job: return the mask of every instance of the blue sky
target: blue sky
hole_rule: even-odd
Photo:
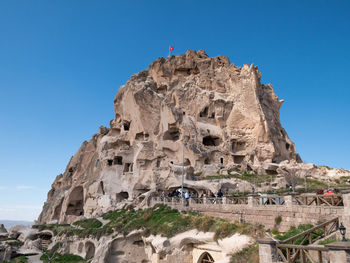
[[[281,121],[304,161],[350,169],[349,154],[350,142],[349,138],[350,120],[349,98],[350,44],[350,1],[279,1],[205,1],[140,1],[40,0],[2,0],[0,4],[0,202],[0,219],[32,220],[37,217],[55,176],[64,171],[66,164],[82,143],[96,133],[100,125],[107,125],[113,117],[113,99],[119,87],[124,84],[131,75],[144,69],[156,58],[167,55],[169,43],[175,46],[174,54],[184,53],[188,49],[205,49],[209,56],[226,55],[235,65],[254,64],[259,66],[263,82],[273,84],[276,94],[285,101],[281,109]]]

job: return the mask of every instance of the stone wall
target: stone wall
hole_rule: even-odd
[[[350,224],[350,194],[343,194],[344,206],[319,206],[313,205],[309,206],[303,205],[296,205],[286,196],[284,205],[258,205],[253,202],[251,197],[248,198],[248,204],[244,205],[224,204],[213,204],[205,202],[202,204],[191,202],[188,207],[184,206],[180,203],[165,203],[176,209],[183,210],[191,210],[203,213],[212,216],[224,218],[233,221],[241,221],[255,224],[256,223],[264,225],[266,229],[277,229],[280,231],[286,231],[292,226],[297,226],[301,224],[311,224],[315,225],[322,221],[328,220],[336,217],[340,217],[340,219],[346,226],[350,228],[347,224]],[[283,219],[278,226],[275,222],[275,218],[279,216]],[[152,204],[159,203],[159,201],[152,200]]]

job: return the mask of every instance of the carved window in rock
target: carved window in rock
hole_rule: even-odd
[[[124,131],[128,131],[130,128],[130,122],[126,121],[124,121],[123,124]]]
[[[124,164],[124,168],[123,172],[133,172],[133,163],[126,163]]]
[[[114,165],[113,164],[113,160],[112,159],[108,159],[107,161],[107,165],[110,166]]]
[[[210,136],[205,136],[202,141],[203,145],[208,146],[219,146],[221,142],[221,139],[219,137],[215,136],[212,136],[208,135]]]
[[[289,150],[290,148],[290,144],[288,143],[286,143],[286,149]]]
[[[205,252],[206,253],[203,253],[199,259],[198,263],[211,263],[215,262],[213,258],[209,253]]]
[[[200,117],[208,117],[208,106],[206,106],[200,113]]]
[[[113,161],[114,165],[122,165],[123,164],[123,160],[122,156],[115,156]]]

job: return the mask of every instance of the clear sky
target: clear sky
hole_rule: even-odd
[[[349,155],[350,141],[349,73],[350,69],[350,1],[303,0],[210,1],[164,1],[149,1],[31,0],[1,0],[0,6],[0,219],[32,220],[38,216],[55,176],[64,171],[66,164],[82,143],[96,133],[100,125],[108,125],[113,116],[113,99],[119,87],[125,83],[131,75],[144,69],[156,58],[167,55],[170,43],[175,46],[174,55],[184,53],[188,49],[205,49],[209,56],[227,55],[232,63],[239,65],[255,63],[262,73],[262,82],[273,84],[276,94],[285,101],[281,109],[281,121],[304,161],[350,169]]]

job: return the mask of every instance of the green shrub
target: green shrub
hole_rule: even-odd
[[[282,222],[282,218],[279,214],[279,216],[275,217],[275,224],[278,225]]]
[[[79,226],[85,229],[87,229],[100,228],[102,225],[102,223],[98,220],[94,218],[89,219],[83,220],[82,220],[74,222],[73,225]]]
[[[244,249],[239,252],[232,255],[230,259],[230,263],[259,263],[259,251],[258,244],[254,244]]]
[[[144,210],[127,209],[122,209],[108,212],[102,216],[104,220],[109,220],[109,222],[103,226],[98,228],[91,228],[92,226],[96,227],[100,225],[95,222],[85,220],[76,222],[75,225],[84,226],[85,228],[79,229],[65,225],[49,225],[35,226],[38,228],[45,229],[45,227],[55,231],[57,235],[76,236],[83,238],[90,236],[98,238],[115,233],[127,234],[134,230],[143,229],[144,235],[159,234],[167,237],[171,237],[179,233],[194,229],[205,232],[215,232],[215,239],[222,239],[235,233],[248,234],[260,237],[264,231],[262,226],[256,226],[246,223],[232,223],[226,220],[209,216],[194,212],[181,212],[164,205],[158,205]]]
[[[337,242],[341,241],[334,238],[329,238],[331,239],[327,239],[319,242],[320,245],[324,245],[336,242]]]
[[[4,263],[26,263],[28,262],[27,257],[23,256],[19,256],[19,257],[14,258],[9,261],[4,261]]]
[[[84,263],[86,262],[82,257],[75,255],[70,254],[62,255],[58,254],[52,259],[52,263]],[[49,261],[47,255],[45,255],[45,254],[41,256],[40,259],[41,260],[45,263],[49,263]]]
[[[297,227],[291,227],[286,233],[282,234],[276,236],[276,238],[282,241],[301,233],[314,227],[313,225],[309,224],[302,224]],[[303,237],[299,237],[294,243],[298,245],[308,245],[309,243],[309,239],[304,240],[302,244],[301,242],[303,239]],[[316,232],[312,234],[312,237],[313,239],[323,234],[323,230],[319,229],[313,232]]]
[[[273,235],[279,235],[280,233],[278,230],[274,229],[272,229],[271,232]]]

